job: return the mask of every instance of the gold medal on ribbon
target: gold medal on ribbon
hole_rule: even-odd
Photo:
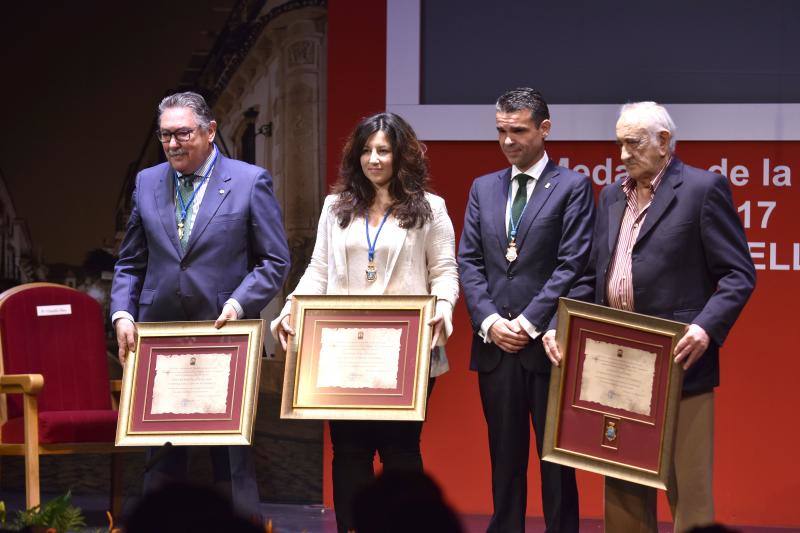
[[[367,266],[366,271],[366,279],[368,282],[372,282],[376,281],[377,277],[377,271],[374,262],[370,261]]]
[[[509,262],[514,262],[518,257],[516,246],[514,239],[509,242],[506,252],[505,257]]]

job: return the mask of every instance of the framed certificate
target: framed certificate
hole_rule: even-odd
[[[430,360],[432,328],[426,324],[435,314],[435,296],[382,296],[295,296],[292,304],[291,321],[296,334],[289,338],[281,411],[281,418],[375,420],[405,420],[422,421],[425,417]]]
[[[116,441],[116,446],[158,446],[168,443],[175,445],[251,445],[258,394],[259,375],[262,350],[263,320],[237,320],[230,321],[220,329],[214,329],[214,321],[137,323],[139,337],[135,352],[129,354],[124,367]]]
[[[557,340],[563,356],[561,366],[552,368],[543,454],[545,460],[665,490],[671,469],[674,437],[680,400],[683,375],[682,367],[674,363],[673,349],[685,332],[686,324],[573,300],[561,298],[559,303]]]

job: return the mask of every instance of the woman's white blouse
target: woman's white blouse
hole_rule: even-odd
[[[320,217],[314,250],[308,267],[277,318],[271,324],[272,334],[277,337],[277,324],[290,313],[291,295],[354,294],[375,294],[408,295],[432,294],[437,297],[437,311],[444,316],[444,324],[438,344],[442,347],[452,332],[452,313],[459,294],[458,274],[455,256],[455,238],[453,226],[441,197],[426,192],[426,198],[431,206],[433,217],[420,227],[405,229],[400,227],[393,216],[389,216],[377,241],[375,261],[378,274],[376,282],[366,282],[367,246],[363,217],[355,219],[345,228],[341,228],[331,211],[336,195],[326,197]],[[434,352],[431,363],[431,378],[448,371],[449,366],[443,348]],[[370,228],[370,238],[374,239],[377,228]]]

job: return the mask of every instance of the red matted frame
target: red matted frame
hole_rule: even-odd
[[[296,334],[290,338],[286,362],[281,412],[281,418],[312,419],[391,420],[424,420],[425,416],[429,372],[432,328],[426,324],[433,316],[435,309],[435,296],[294,296],[291,319]],[[368,334],[369,329],[384,328],[399,330],[400,345],[397,370],[392,387],[349,387],[320,385],[320,355],[322,347],[322,333],[326,328],[351,329]]]
[[[680,365],[674,363],[672,353],[678,341],[685,332],[686,324],[569,299],[561,298],[559,303],[557,340],[563,356],[561,366],[552,368],[543,454],[545,460],[666,490],[671,468],[675,431],[681,394],[683,371]],[[656,354],[652,382],[644,384],[652,389],[649,412],[637,412],[582,399],[580,394],[587,354],[587,344],[590,340],[619,346],[620,357],[625,349],[641,350]]]
[[[158,446],[168,443],[175,445],[251,445],[257,403],[260,366],[262,350],[263,320],[238,320],[229,322],[220,329],[214,329],[214,321],[196,322],[137,323],[139,337],[135,352],[129,353],[124,370],[116,442],[116,446]],[[152,406],[158,356],[183,355],[194,359],[193,355],[220,354],[230,356],[225,412],[213,413],[154,413]]]

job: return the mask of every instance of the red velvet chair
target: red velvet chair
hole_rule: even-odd
[[[40,503],[39,471],[39,456],[48,454],[111,453],[111,507],[115,516],[119,516],[121,505],[121,465],[116,453],[131,452],[130,448],[114,448],[118,411],[110,389],[120,390],[118,382],[110,386],[101,306],[90,296],[65,286],[47,283],[33,283],[16,287],[0,294],[0,403],[0,455],[25,456],[26,504],[29,509]]]

